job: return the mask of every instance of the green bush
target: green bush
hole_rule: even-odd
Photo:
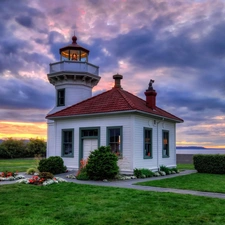
[[[7,159],[7,158],[11,158],[7,151],[7,150],[6,146],[5,146],[1,144],[0,145],[0,158]]]
[[[134,174],[134,176],[138,177],[136,178],[141,178],[142,177],[142,173],[140,169],[135,168],[133,172]]]
[[[179,173],[179,171],[177,167],[175,167],[171,169],[173,171],[177,173]]]
[[[109,146],[102,146],[92,152],[91,153],[88,159],[88,162],[86,166],[87,173],[88,177],[92,180],[93,180],[114,179],[117,174],[118,174],[119,170],[119,168],[117,164],[118,158],[115,154],[111,152],[111,150]]]
[[[204,173],[219,174],[225,174],[225,155],[219,154],[201,154],[197,154],[193,156],[193,161],[195,169],[200,173]]]
[[[37,172],[35,168],[29,168],[26,172],[27,174],[32,175],[36,172]]]
[[[43,139],[35,138],[30,138],[26,145],[26,153],[27,157],[34,157],[35,155],[39,155],[43,157],[47,156],[46,155],[46,143]]]
[[[0,158],[18,158],[33,157],[36,155],[40,155],[43,157],[45,157],[46,153],[46,143],[43,139],[33,138],[30,139],[29,142],[27,142],[23,140],[19,140],[11,138],[9,138],[5,140],[0,144]]]
[[[171,169],[170,169],[167,167],[163,165],[160,166],[160,171],[164,171],[166,174],[167,175],[171,174]]]
[[[48,172],[40,172],[39,175],[40,178],[44,178],[45,180],[49,179],[53,179],[54,177],[54,175],[52,173]]]
[[[17,140],[12,138],[8,138],[2,142],[0,146],[0,158],[19,158],[24,156],[25,150],[26,143],[22,140]]]
[[[58,156],[53,156],[49,157],[50,158],[40,160],[39,164],[38,169],[40,172],[49,172],[53,174],[57,174],[64,173],[66,170],[67,169],[65,165],[64,167],[64,163],[62,158]]]
[[[155,173],[151,171],[151,170],[143,168],[142,170],[141,168],[141,173],[147,177],[153,177],[154,174]]]
[[[89,180],[89,176],[88,176],[86,168],[83,168],[77,176],[76,174],[76,179],[79,180]]]
[[[134,175],[138,178],[145,178],[154,176],[154,172],[151,171],[151,170],[144,168],[139,169],[135,168],[133,172],[134,172]]]

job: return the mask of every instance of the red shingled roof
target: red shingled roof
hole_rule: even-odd
[[[46,116],[47,119],[61,118],[65,117],[95,114],[102,113],[122,112],[129,111],[136,111],[148,113],[152,115],[158,116],[173,120],[177,122],[183,122],[183,120],[157,107],[156,106],[154,110],[146,106],[146,101],[120,88],[115,88],[115,87],[110,90],[76,104],[62,110]]]

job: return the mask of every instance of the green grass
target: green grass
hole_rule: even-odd
[[[14,172],[18,171],[19,172],[26,172],[27,169],[33,167],[37,166],[37,161],[34,159],[0,159],[0,172],[9,171]]]
[[[5,225],[29,225],[33,224],[46,225],[52,224],[57,225],[96,225],[101,225],[105,224],[116,225],[132,224],[137,225],[141,224],[156,225],[156,224],[165,225],[197,225],[208,224],[219,225],[224,224],[224,208],[225,200],[187,195],[183,195],[171,193],[160,193],[145,191],[118,188],[83,185],[72,183],[62,183],[48,186],[37,186],[22,184],[2,185],[0,188],[0,203],[1,207],[0,214],[0,224]]]
[[[152,186],[169,188],[184,189],[201,191],[212,192],[225,193],[225,175],[214,174],[210,174],[196,173],[197,174],[192,174],[176,177],[160,180],[136,183],[139,185],[146,186]]]
[[[177,164],[177,168],[180,170],[194,170],[195,169],[193,164]]]

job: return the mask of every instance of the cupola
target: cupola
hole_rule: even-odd
[[[80,61],[84,62],[88,62],[88,60],[89,50],[86,49],[77,44],[77,37],[74,35],[72,38],[72,42],[71,44],[64,47],[60,48],[59,52],[60,54],[60,61],[65,60]]]
[[[60,62],[55,62],[50,64],[50,71],[47,75],[50,83],[55,86],[56,92],[56,105],[50,113],[52,113],[92,97],[92,88],[97,85],[101,77],[99,75],[99,67],[95,65],[88,62],[89,50],[77,44],[77,37],[74,35],[72,38],[72,43],[63,47],[59,49],[60,58]]]
[[[155,81],[151,79],[149,83],[149,86],[145,93],[146,97],[146,104],[149,108],[154,109],[155,109],[156,105],[156,98],[157,92],[153,89],[153,85],[152,85],[154,82]]]

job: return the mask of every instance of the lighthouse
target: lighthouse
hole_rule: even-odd
[[[74,35],[72,38],[72,43],[66,46],[59,49],[60,61],[56,62],[50,64],[50,71],[47,75],[48,79],[51,84],[55,86],[55,105],[53,109],[48,113],[50,114],[61,110],[91,97],[92,97],[92,88],[97,85],[101,77],[99,75],[99,67],[88,62],[88,58],[89,54],[89,50],[77,44],[77,37]]]

